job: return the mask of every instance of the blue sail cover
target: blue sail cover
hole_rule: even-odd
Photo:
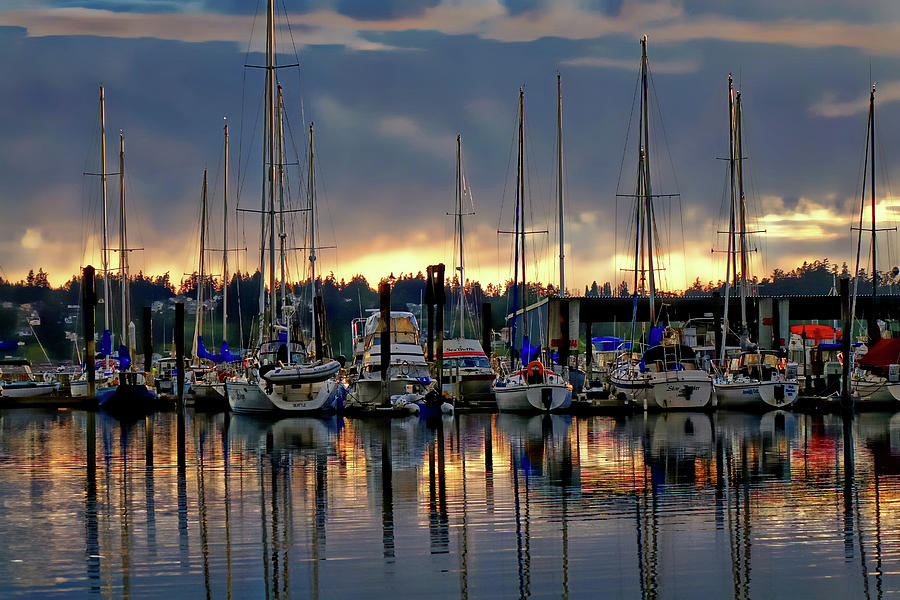
[[[104,330],[101,339],[100,349],[100,353],[104,356],[109,356],[112,352],[112,341],[111,334],[110,330]]]
[[[663,332],[665,329],[665,327],[657,327],[655,328],[651,328],[649,339],[649,346],[651,347],[659,344],[662,340]]]
[[[14,341],[10,342],[11,341],[0,341],[0,351],[9,351],[17,349],[18,343]]]
[[[530,362],[540,355],[541,350],[541,346],[540,344],[533,346],[530,345],[530,341],[528,336],[524,336],[523,340],[522,349],[520,353],[520,358],[523,365]]]
[[[625,342],[622,338],[610,336],[601,336],[597,337],[593,337],[592,342],[595,350],[600,351],[614,351],[619,349],[620,347],[627,350],[631,348],[631,342]]]
[[[198,357],[218,363],[236,361],[241,359],[235,356],[230,353],[227,341],[223,341],[221,347],[219,354],[210,353],[205,347],[202,336],[198,336],[198,349],[197,353]]]
[[[131,360],[129,354],[128,348],[123,345],[120,345],[118,350],[120,370],[127,370],[131,364]]]

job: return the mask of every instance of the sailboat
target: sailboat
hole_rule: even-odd
[[[191,385],[186,399],[198,408],[219,408],[227,405],[225,394],[224,380],[237,374],[234,365],[242,359],[232,354],[227,341],[228,265],[228,253],[235,250],[228,247],[228,123],[224,127],[223,207],[222,290],[222,341],[218,352],[211,352],[206,348],[203,337],[204,282],[206,281],[206,252],[211,250],[206,247],[207,211],[206,171],[204,171],[204,183],[201,207],[201,226],[199,260],[199,273],[196,320],[192,351],[193,361],[190,371],[184,374]]]
[[[618,359],[610,374],[611,394],[623,406],[630,404],[649,409],[702,409],[710,404],[712,393],[712,382],[708,373],[701,369],[695,353],[689,346],[678,343],[671,330],[656,326],[655,289],[656,266],[654,260],[655,221],[650,171],[648,99],[648,63],[646,47],[647,38],[643,35],[642,42],[640,113],[642,122],[639,130],[638,175],[634,213],[636,225],[632,330],[632,349],[634,345],[638,295],[644,289],[645,275],[649,277],[649,301],[651,332],[649,348],[642,356],[629,350]]]
[[[742,129],[741,93],[733,91],[733,77],[729,74],[728,82],[729,104],[729,165],[731,177],[731,194],[725,286],[724,315],[723,322],[726,335],[722,335],[722,370],[715,378],[713,384],[719,407],[725,408],[765,410],[790,406],[797,399],[799,387],[796,377],[787,378],[783,358],[775,351],[759,349],[749,341],[749,330],[747,320],[747,291],[748,251],[746,219],[746,205],[743,184]],[[732,267],[740,256],[740,275],[738,283],[740,293],[741,321],[740,337],[742,352],[738,357],[728,360],[725,349],[728,326],[728,312]]]
[[[100,407],[111,412],[122,413],[141,413],[153,409],[152,403],[158,398],[156,392],[149,384],[147,373],[135,370],[132,360],[135,346],[135,324],[131,321],[128,266],[128,254],[132,249],[128,248],[125,187],[124,135],[120,132],[119,175],[120,184],[119,245],[119,256],[121,321],[120,344],[118,350],[118,367],[114,373],[111,385],[97,388],[97,400]],[[105,330],[103,344],[107,346],[106,341],[109,330]],[[108,355],[108,347],[101,350]]]
[[[499,411],[550,411],[566,409],[571,405],[572,388],[562,375],[545,366],[539,356],[540,348],[531,346],[528,334],[528,322],[524,308],[526,302],[527,280],[525,274],[526,261],[525,252],[525,237],[527,233],[525,225],[526,210],[525,206],[524,105],[524,90],[519,90],[517,173],[516,178],[515,228],[513,241],[515,252],[511,338],[511,362],[514,368],[518,361],[520,367],[509,374],[496,377],[493,387]],[[522,336],[520,357],[515,357],[515,347],[517,343],[517,321],[522,318]],[[519,311],[519,271],[521,267],[521,297],[524,310]]]
[[[871,222],[872,290],[870,314],[868,318],[868,330],[867,351],[858,362],[851,363],[850,389],[859,407],[874,405],[893,404],[896,397],[900,400],[900,383],[889,381],[890,367],[900,362],[900,343],[893,338],[882,339],[877,320],[877,289],[878,285],[877,256],[876,196],[875,165],[875,85],[873,84],[870,95],[869,111],[867,125],[867,136],[870,188]],[[858,232],[857,254],[851,315],[854,315],[859,282],[859,268],[862,241],[864,198],[860,206],[860,215],[859,226],[855,228]],[[865,194],[865,172],[862,192]],[[843,360],[852,360],[853,357],[844,357]]]
[[[101,84],[99,101],[100,117],[100,165],[101,169],[99,175],[101,182],[101,267],[103,275],[102,298],[104,321],[104,330],[101,337],[100,352],[103,359],[99,362],[95,362],[96,357],[90,356],[85,356],[85,372],[77,381],[71,382],[70,393],[72,397],[86,397],[88,393],[87,369],[96,369],[96,388],[110,387],[113,375],[113,363],[110,357],[112,350],[112,342],[110,330],[110,291],[108,278],[109,270],[108,258],[109,249],[107,191],[105,117],[105,90]],[[85,338],[95,335],[93,331],[84,331]]]
[[[276,96],[274,20],[274,2],[267,0],[267,12],[265,100],[265,152],[261,218],[260,274],[266,274],[266,249],[268,253],[269,296],[266,303],[265,278],[261,276],[259,328],[260,341],[253,358],[253,366],[243,377],[225,380],[225,392],[231,409],[236,412],[263,412],[284,411],[296,414],[319,414],[334,411],[342,397],[344,386],[333,377],[341,368],[340,362],[325,357],[322,326],[314,327],[316,353],[313,361],[304,344],[291,337],[294,312],[294,306],[287,304],[285,273],[286,234],[284,215],[284,148],[282,123],[283,103],[280,85]],[[313,266],[312,282],[315,290],[315,199],[312,125],[310,128],[308,206],[311,238],[309,259]],[[280,307],[276,306],[275,263],[276,244],[276,217],[278,215],[281,265]],[[325,321],[320,298],[313,303],[321,308],[316,312],[322,325]],[[280,142],[276,154],[276,137]],[[276,136],[276,126],[281,134]]]
[[[464,258],[464,215],[471,213],[464,213],[464,199],[471,194],[462,166],[461,137],[457,135],[456,170],[456,212],[452,213],[456,220],[456,231],[459,247],[457,272],[459,279],[458,319],[459,335],[455,338],[443,339],[443,389],[458,401],[469,404],[487,401],[493,403],[493,393],[491,387],[494,376],[489,360],[479,340],[465,337],[467,308],[466,304]]]

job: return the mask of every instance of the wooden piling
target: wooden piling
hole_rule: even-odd
[[[842,365],[841,404],[842,411],[845,415],[851,413],[853,408],[852,398],[850,392],[850,375],[851,353],[852,329],[852,316],[850,312],[849,277],[841,277],[840,282],[840,297],[842,321],[842,350],[844,358]]]
[[[142,310],[142,328],[144,363],[144,371],[148,374],[152,374],[152,360],[153,350],[152,327],[152,314],[150,306],[144,306]]]
[[[174,333],[176,357],[176,371],[177,403],[179,410],[183,408],[184,404],[184,303],[176,303],[175,308],[175,329]]]
[[[725,356],[717,356],[723,347],[723,335],[726,333],[722,331],[723,325],[721,313],[717,310],[713,310],[714,317],[715,347],[714,354],[718,360],[718,363],[722,369],[726,368],[725,360]],[[721,301],[721,294],[717,291],[712,292],[713,302],[712,300],[713,306],[717,306]]]
[[[589,321],[586,324],[586,342],[585,346],[586,350],[585,361],[585,369],[586,375],[589,379],[593,357],[592,332],[593,323]]]
[[[433,274],[435,301],[435,329],[436,333],[435,352],[436,375],[438,384],[438,392],[443,397],[443,352],[444,330],[444,317],[445,293],[444,289],[445,265],[441,263],[433,267]]]
[[[318,295],[314,297],[313,307],[315,324],[315,356],[317,360],[323,360],[325,353],[324,332],[325,318],[324,305],[322,297]]]
[[[570,343],[571,337],[569,329],[569,305],[567,299],[559,299],[560,307],[559,314],[561,338],[558,353],[559,364],[561,368],[564,377],[568,379],[568,369],[570,350]]]
[[[91,399],[96,398],[96,375],[95,366],[96,346],[94,337],[95,331],[95,309],[97,302],[97,297],[95,287],[95,269],[89,265],[83,269],[82,288],[82,310],[85,344],[85,370],[88,384],[87,397]]]
[[[492,323],[491,304],[487,302],[482,302],[481,323],[481,328],[482,346],[485,353],[489,360],[491,359],[492,327]]]
[[[380,355],[382,390],[382,399],[381,403],[382,407],[390,407],[390,395],[389,384],[390,380],[391,348],[391,287],[390,283],[386,281],[382,281],[379,285],[380,313],[381,330],[380,339]]]
[[[426,285],[424,293],[424,299],[427,309],[427,331],[426,338],[427,342],[426,355],[426,359],[429,364],[434,361],[434,313],[435,296],[433,276],[433,266],[429,265],[426,269]]]

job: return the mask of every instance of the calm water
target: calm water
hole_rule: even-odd
[[[524,417],[508,415],[461,415],[432,425],[413,419],[386,421],[284,419],[272,421],[228,414],[187,414],[183,421],[185,466],[178,468],[179,419],[171,412],[130,423],[79,411],[0,410],[0,597],[335,598],[518,598],[882,598],[900,588],[900,415],[861,414],[846,431],[839,417],[790,414],[668,414],[624,418]]]

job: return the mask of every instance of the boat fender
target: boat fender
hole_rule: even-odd
[[[402,376],[408,376],[410,371],[410,365],[408,361],[404,359],[400,365],[399,371]]]

